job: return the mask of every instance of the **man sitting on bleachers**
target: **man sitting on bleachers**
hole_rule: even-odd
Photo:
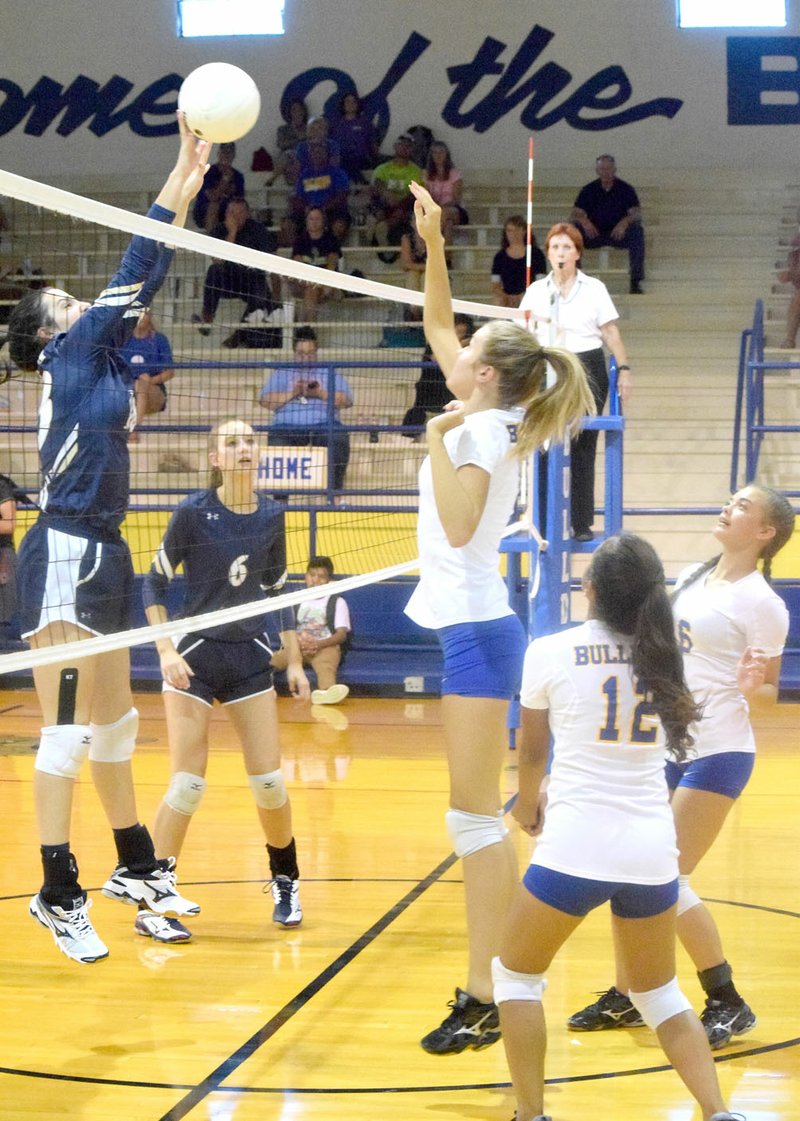
[[[576,198],[570,220],[581,229],[585,248],[592,249],[607,246],[627,249],[629,254],[630,294],[644,294],[640,284],[644,277],[645,244],[638,195],[630,184],[616,177],[616,164],[613,156],[605,154],[596,159],[597,178],[583,187]]]
[[[310,327],[300,327],[295,331],[294,356],[299,366],[292,368],[280,368],[273,371],[261,391],[260,404],[274,413],[268,439],[270,446],[329,446],[329,395],[330,377],[328,369],[316,367],[318,356],[316,331]],[[349,435],[339,419],[340,410],[350,408],[354,402],[352,392],[343,374],[336,372],[333,379],[334,399],[334,414],[330,443],[334,488],[337,492],[343,489],[350,452]]]
[[[270,293],[267,284],[268,274],[259,269],[224,260],[215,260],[208,269],[204,282],[202,316],[192,315],[192,321],[199,325],[200,334],[208,335],[221,299],[238,299],[245,302],[244,318],[257,310],[267,315],[280,303],[281,283],[278,274],[270,277]],[[270,253],[277,252],[277,238],[263,223],[251,217],[249,205],[244,197],[240,196],[230,200],[226,210],[225,219],[211,230],[211,236],[242,246]]]

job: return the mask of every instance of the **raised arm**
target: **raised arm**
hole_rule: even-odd
[[[183,113],[178,113],[178,119],[180,138],[180,147],[175,165],[156,199],[156,204],[176,214],[172,224],[181,227],[185,225],[189,205],[202,187],[204,176],[208,169],[208,162],[211,146],[209,142],[200,140],[189,131]]]
[[[425,275],[425,295],[423,321],[426,336],[438,364],[446,378],[452,370],[462,346],[455,332],[451,298],[450,283],[445,260],[444,240],[441,227],[441,209],[435,202],[428,191],[418,183],[412,182],[410,188],[415,200],[414,209],[417,228],[427,247],[427,255]]]

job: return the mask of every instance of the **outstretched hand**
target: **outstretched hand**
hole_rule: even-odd
[[[178,156],[175,167],[175,173],[183,179],[183,197],[193,199],[200,189],[209,166],[209,159],[212,146],[210,142],[201,140],[191,132],[186,122],[185,114],[179,111],[177,115],[181,142]]]
[[[442,238],[441,219],[441,208],[434,200],[426,188],[412,180],[410,184],[410,190],[415,199],[414,208],[415,219],[418,232],[427,245],[433,240]]]

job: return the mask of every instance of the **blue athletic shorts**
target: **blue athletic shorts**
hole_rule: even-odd
[[[523,663],[527,642],[525,631],[518,617],[514,614],[494,620],[457,624],[439,629],[437,633],[444,656],[444,668],[441,690],[442,695],[512,699],[519,690]]]
[[[162,687],[164,692],[173,692],[191,696],[210,706],[217,700],[224,705],[241,701],[274,689],[271,662],[272,651],[265,636],[239,642],[223,642],[192,633],[179,637],[175,647],[194,672],[187,690],[177,689],[164,683]]]
[[[721,753],[692,760],[679,764],[668,759],[665,767],[666,779],[670,791],[680,787],[684,787],[718,793],[733,799],[739,798],[753,771],[755,759],[755,753],[738,751]]]
[[[40,519],[26,534],[18,551],[17,590],[23,638],[55,622],[71,622],[93,634],[112,634],[129,628],[133,598],[133,568],[128,544],[121,538],[113,542],[101,542],[45,526]]]
[[[523,878],[524,885],[537,899],[558,910],[571,915],[583,917],[597,907],[609,901],[613,915],[624,918],[645,918],[661,914],[676,903],[678,895],[678,878],[664,884],[647,885],[593,880],[574,876],[549,869],[537,864],[530,864]]]

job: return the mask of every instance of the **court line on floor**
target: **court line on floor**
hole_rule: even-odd
[[[425,1085],[409,1087],[263,1087],[220,1085],[228,1078],[326,985],[365,949],[418,898],[443,876],[458,860],[452,852],[380,918],[251,1037],[198,1084],[152,1082],[55,1073],[0,1066],[0,1074],[48,1080],[136,1088],[188,1091],[182,1099],[157,1121],[179,1121],[192,1109],[212,1093],[222,1088],[226,1093],[255,1094],[333,1095],[380,1093],[424,1093],[508,1089],[510,1082]],[[640,1068],[547,1078],[546,1085],[595,1081],[665,1072],[671,1069],[669,1063]],[[800,1046],[800,1036],[791,1039],[714,1057],[718,1064]],[[751,903],[707,898],[705,902],[756,910],[799,919],[800,913]],[[262,881],[201,881],[205,883],[245,883]],[[0,903],[28,896],[0,896]],[[389,878],[378,882],[405,882],[399,878]],[[356,882],[350,877],[342,877],[340,882]]]

